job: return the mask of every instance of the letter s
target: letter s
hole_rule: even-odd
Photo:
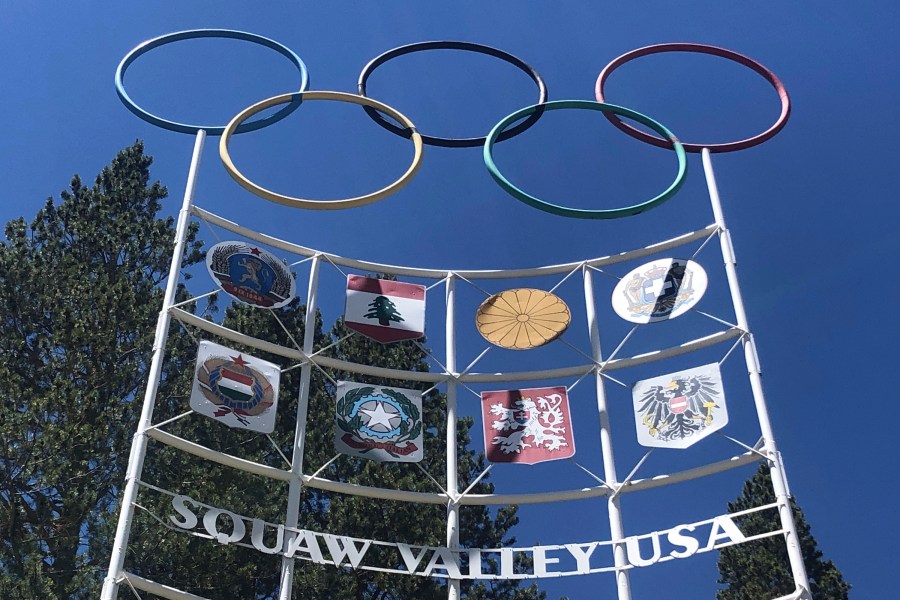
[[[173,515],[169,516],[170,520],[179,527],[190,530],[194,528],[198,523],[198,519],[194,512],[187,506],[187,503],[194,503],[192,499],[184,495],[175,495],[172,500],[173,507],[183,518],[183,522]]]
[[[685,550],[674,550],[669,554],[676,558],[686,558],[692,556],[699,548],[699,541],[693,537],[682,534],[682,530],[687,531],[692,531],[696,528],[692,525],[680,525],[668,531],[667,538],[670,543],[675,546],[681,546]]]

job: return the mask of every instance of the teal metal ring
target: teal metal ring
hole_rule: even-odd
[[[505,191],[522,202],[540,210],[560,216],[585,219],[616,219],[641,213],[658,206],[676,194],[683,184],[687,173],[687,163],[685,150],[674,134],[661,124],[651,118],[630,109],[612,104],[581,100],[561,100],[527,107],[512,113],[497,124],[489,134],[483,148],[483,158],[491,176]],[[648,127],[668,140],[672,145],[678,160],[678,172],[675,179],[665,191],[645,202],[626,207],[611,209],[579,209],[557,205],[544,201],[525,192],[514,185],[500,173],[493,159],[493,145],[505,129],[517,121],[530,115],[538,110],[549,111],[570,108],[592,110],[613,114],[631,119]]]
[[[123,81],[126,70],[136,59],[151,50],[172,42],[200,38],[223,38],[247,41],[273,49],[288,59],[298,69],[300,76],[300,86],[298,91],[303,92],[308,88],[309,80],[307,68],[298,55],[284,45],[265,37],[246,32],[223,29],[198,29],[171,33],[148,40],[137,46],[124,57],[117,68],[115,76],[116,91],[120,99],[131,112],[143,120],[164,129],[181,133],[195,134],[202,129],[210,136],[222,135],[227,126],[209,126],[185,124],[169,120],[156,116],[137,105],[126,92]],[[257,130],[280,121],[300,106],[299,95],[298,100],[287,105],[268,117],[255,121],[242,124],[234,133],[243,133]]]

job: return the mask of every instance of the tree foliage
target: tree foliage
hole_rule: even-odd
[[[0,598],[96,598],[106,571],[128,453],[140,408],[174,235],[173,220],[158,217],[166,189],[149,178],[150,159],[139,142],[121,152],[89,188],[76,176],[58,204],[49,199],[30,226],[21,218],[7,225],[5,243],[0,243],[0,354],[0,388],[6,392],[0,411]],[[148,487],[141,488],[126,561],[128,571],[212,598],[271,598],[277,593],[280,557],[232,545],[223,545],[166,528],[172,499]],[[151,440],[142,480],[210,504],[277,523],[284,521],[288,485],[204,461]],[[299,526],[317,531],[437,546],[444,544],[446,507],[371,500],[305,488],[301,496]],[[285,370],[275,432],[269,437],[232,429],[193,413],[166,425],[165,431],[205,446],[282,469],[291,455],[301,368]],[[446,597],[446,590],[434,579],[334,568],[296,561],[294,598],[428,599]],[[410,381],[389,381],[312,369],[303,471],[314,472],[334,457],[334,380],[347,379],[423,390],[429,386]],[[315,347],[343,360],[416,371],[429,369],[423,349],[411,341],[383,346],[348,332],[340,321],[327,331],[317,315],[314,334]],[[198,335],[174,323],[170,330],[154,421],[159,422],[186,413]],[[304,337],[305,306],[298,300],[274,312],[236,304],[224,311],[224,326],[289,348]],[[324,468],[323,477],[354,483],[432,492],[438,488],[412,464],[383,464],[341,456]],[[462,507],[460,536],[463,546],[494,547],[514,542],[509,532],[517,521],[515,508]],[[424,396],[426,470],[441,482],[445,471],[446,398],[434,390]],[[467,583],[463,594],[479,600],[530,600],[545,597],[534,585],[522,588],[515,582]],[[457,422],[460,486],[467,486],[485,467],[483,456],[467,450],[471,418]],[[190,267],[204,258],[192,227],[183,267]],[[288,360],[253,350],[251,354],[289,368]],[[473,491],[484,493],[493,489],[485,479]],[[190,298],[182,288],[178,300]]]
[[[88,188],[76,175],[58,204],[49,198],[30,225],[20,218],[6,225],[6,243],[0,243],[0,385],[5,395],[0,410],[0,504],[0,597],[95,597],[97,574],[107,560],[109,523],[117,501],[139,404],[134,402],[144,385],[156,318],[162,299],[160,284],[168,272],[173,234],[172,220],[157,217],[167,190],[158,183],[149,183],[150,160],[139,142],[119,153]],[[202,258],[192,230],[185,266]]]
[[[789,565],[786,545],[780,536],[774,536],[722,549],[718,563],[720,576],[719,581],[728,587],[717,592],[717,600],[759,600],[776,598],[788,594],[795,589]],[[805,566],[810,583],[812,595],[816,600],[847,600],[850,587],[844,580],[841,573],[831,560],[824,560],[802,511],[792,497],[790,502],[797,528]],[[745,483],[742,495],[733,503],[728,503],[728,512],[735,512],[775,502],[770,473],[768,465],[761,465],[756,473]],[[744,535],[750,536],[781,528],[777,514],[773,511],[759,511],[736,519]]]

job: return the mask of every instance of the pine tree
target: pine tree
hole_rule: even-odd
[[[141,514],[139,529],[133,536],[134,572],[207,597],[275,597],[278,589],[278,562],[253,550],[218,545],[204,539],[186,538],[183,532],[161,532],[158,523]],[[436,546],[444,545],[446,509],[443,505],[417,505],[331,493],[309,487],[303,490],[298,527],[314,531],[333,532],[358,537]],[[198,459],[167,448],[148,460],[144,479],[216,506],[226,507],[273,522],[283,522],[286,490],[231,469],[198,466]],[[375,599],[446,599],[446,590],[437,580],[361,570],[352,571],[297,560],[292,597],[299,599],[346,598]],[[303,471],[313,472],[335,457],[335,381],[342,380],[424,390],[422,382],[386,380],[342,372],[324,372],[314,368],[311,373]],[[339,321],[329,334],[323,334],[319,318],[314,336],[317,349],[342,341],[325,352],[343,360],[413,371],[429,369],[422,348],[410,341],[384,345],[352,333]],[[341,455],[325,469],[322,477],[363,485],[429,492],[439,491],[414,464],[382,463]],[[227,309],[223,324],[242,333],[288,347],[303,337],[305,308],[298,300],[277,311],[265,311],[235,303]],[[209,419],[194,417],[166,430],[207,446],[284,469],[284,462],[264,437],[237,433]],[[461,513],[463,546],[494,547],[515,543],[508,531],[517,523],[515,507],[504,507],[493,513],[484,507],[464,507]],[[432,391],[423,397],[423,419],[426,424],[424,468],[440,481],[445,471],[445,397]],[[281,452],[289,457],[299,388],[299,368],[283,373],[276,431],[271,436],[279,442]],[[494,582],[490,585],[465,582],[465,596],[482,600],[539,600],[546,597],[533,585],[520,588],[517,582]],[[485,468],[484,457],[467,450],[473,420],[465,419],[458,424],[460,486],[466,486]],[[160,420],[184,411],[185,399],[175,395],[158,411]],[[287,366],[283,358],[249,349],[251,355]],[[165,497],[152,507],[158,516],[170,513]],[[494,487],[482,479],[474,493],[490,493]],[[380,548],[372,546],[367,553],[377,564]],[[213,570],[196,566],[211,564],[227,566]]]
[[[115,508],[139,408],[133,400],[140,396],[146,376],[156,319],[162,300],[161,284],[168,273],[174,229],[172,219],[157,218],[167,189],[149,180],[150,157],[144,155],[140,141],[120,152],[90,188],[76,175],[58,205],[50,198],[29,226],[22,218],[10,222],[5,229],[6,242],[0,243],[0,382],[4,395],[0,408],[0,578],[0,598],[91,598],[98,596],[98,582],[107,562]],[[172,359],[164,377],[175,376],[183,347],[181,335],[172,336]],[[203,258],[191,229],[185,267]]]
[[[322,501],[330,506],[327,512],[308,516],[320,520],[309,528],[330,531],[345,531],[369,520],[367,515],[378,514],[380,518],[365,530],[364,537],[435,546],[444,545],[446,509],[443,505],[421,505],[332,495]],[[444,599],[447,591],[434,580],[361,571],[351,578],[332,569],[320,575],[333,580],[328,589],[341,590],[335,597],[359,598]],[[439,491],[415,465],[406,463],[381,463],[341,456],[330,468],[329,477],[360,484],[428,492]],[[344,360],[412,371],[428,371],[425,354],[417,343],[408,341],[384,345],[358,335],[345,340],[335,347],[334,355]],[[464,506],[461,511],[461,544],[465,547],[496,547],[515,543],[508,531],[518,522],[515,507],[502,507],[494,515],[486,507]],[[440,482],[446,470],[446,397],[433,390],[423,397],[423,409],[425,456],[421,466]],[[331,381],[327,381],[326,403],[316,406],[310,404],[310,424],[315,413],[326,425],[313,434],[321,437],[313,444],[308,436],[306,463],[312,469],[333,457],[334,401],[335,390]],[[467,487],[485,468],[485,458],[467,449],[474,420],[466,418],[457,422],[458,466],[460,487]],[[464,581],[463,588],[465,597],[489,599],[514,598],[525,600],[546,598],[534,585],[519,589],[517,582],[498,582],[491,586]],[[354,374],[337,372],[331,374],[333,379],[425,390],[431,385],[413,381],[390,381]],[[345,338],[350,331],[339,321],[333,328],[331,338],[336,340]],[[485,478],[475,486],[472,493],[492,493],[494,487]],[[323,494],[310,490],[311,495]]]
[[[89,188],[76,176],[58,204],[49,199],[29,226],[22,218],[9,223],[0,247],[0,387],[6,394],[0,409],[0,598],[96,598],[108,563],[128,455],[147,376],[153,337],[172,249],[174,220],[158,217],[167,189],[149,180],[150,159],[139,142],[119,153]],[[167,529],[171,497],[142,487],[125,562],[127,571],[213,598],[273,598],[277,592],[280,557]],[[141,480],[214,505],[276,523],[283,522],[287,485],[210,463],[151,440]],[[300,527],[394,541],[443,546],[445,508],[366,500],[307,488],[301,497]],[[191,413],[165,426],[164,431],[221,451],[283,469],[292,444],[300,368],[282,374],[282,391],[272,444],[266,436],[229,429],[211,419]],[[425,578],[338,569],[297,561],[294,598],[445,598],[440,582]],[[154,423],[185,414],[196,360],[196,334],[174,323],[170,329]],[[287,347],[303,337],[305,306],[298,300],[275,312],[234,304],[225,311],[224,326]],[[311,472],[333,457],[334,393],[332,378],[366,379],[313,369],[304,471]],[[325,476],[342,481],[424,491],[437,489],[416,467],[341,457],[327,468]],[[409,342],[383,346],[356,335],[329,351],[349,361],[413,370],[428,369],[422,349]],[[515,508],[462,507],[462,544],[490,548],[514,542],[508,532],[517,523]],[[433,391],[426,396],[426,467],[439,481],[444,470],[445,399]],[[545,598],[534,586],[520,588],[516,582],[495,582],[490,586],[466,583],[465,594],[479,600],[529,600]],[[467,449],[471,419],[458,422],[460,485],[467,485],[484,467],[484,458]],[[316,348],[324,348],[349,332],[340,323],[327,333],[318,318],[314,335]],[[184,268],[204,259],[194,226],[190,229]],[[287,360],[213,338],[218,342],[285,366]],[[422,389],[420,382],[378,381],[383,384]],[[473,491],[487,493],[493,488],[484,480]],[[180,286],[177,301],[190,299]]]
[[[789,565],[786,545],[781,537],[774,536],[722,549],[718,560],[719,581],[728,587],[717,592],[717,600],[764,600],[780,597],[794,591],[794,585]],[[841,573],[831,560],[825,561],[802,511],[792,497],[790,502],[798,533],[805,566],[810,583],[812,596],[817,600],[847,600],[850,587],[844,580]],[[761,465],[756,473],[745,483],[742,495],[733,503],[728,503],[728,511],[732,513],[775,502],[770,472],[766,465]],[[737,522],[743,534],[750,536],[781,528],[775,511],[761,511],[737,518]]]

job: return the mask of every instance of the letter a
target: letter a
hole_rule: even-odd
[[[452,552],[447,548],[436,548],[431,559],[422,575],[429,576],[436,569],[442,570],[446,571],[448,577],[455,579],[461,579],[461,574],[460,569]]]
[[[286,557],[291,558],[298,552],[308,555],[310,561],[321,564],[331,564],[325,561],[321,552],[315,533],[305,530],[299,530],[294,538],[289,542]]]
[[[707,551],[715,548],[721,539],[726,539],[735,543],[745,542],[746,538],[733,522],[728,515],[716,517],[713,521],[707,546],[703,550]]]
[[[407,544],[399,543],[397,545],[408,572],[411,574],[415,572],[423,557],[428,548],[426,547],[420,547],[418,554],[414,555],[412,551],[412,546]]]

